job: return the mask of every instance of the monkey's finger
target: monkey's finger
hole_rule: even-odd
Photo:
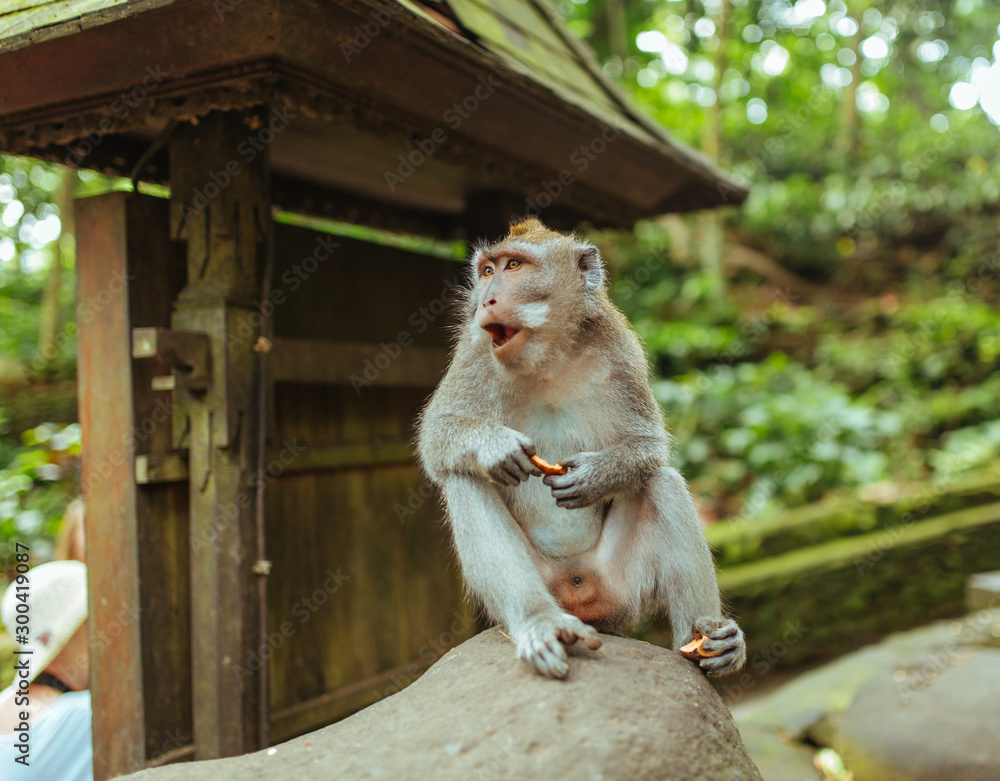
[[[556,500],[556,505],[561,508],[568,509],[579,509],[587,507],[595,503],[584,496],[575,496],[570,498],[560,499]]]
[[[734,637],[719,639],[709,638],[705,637],[701,645],[701,650],[705,656],[713,656],[725,653],[739,646],[742,638]]]
[[[579,638],[579,635],[570,629],[560,628],[557,633],[560,641],[565,645],[569,646],[575,644]]]
[[[548,475],[543,478],[543,483],[554,490],[568,488],[576,484],[576,478],[568,475]]]
[[[502,485],[511,486],[516,486],[520,482],[517,477],[502,466],[498,466],[491,473],[491,478],[496,482]]]
[[[504,468],[508,475],[512,476],[514,480],[513,485],[518,485],[522,482],[528,479],[529,475],[513,462],[505,464]]]
[[[699,660],[699,665],[708,675],[722,675],[739,669],[743,664],[745,660],[744,654],[735,651],[716,656],[703,658]]]
[[[521,658],[542,674],[558,678],[564,678],[568,673],[569,667],[565,652],[559,642],[554,639],[550,641],[535,642],[521,654]]]
[[[523,453],[516,453],[513,457],[518,465],[527,475],[542,476],[543,474],[542,470],[538,467],[530,457]]]
[[[552,495],[556,500],[557,504],[561,502],[582,503],[580,507],[592,503],[586,490],[581,486],[573,486],[563,489],[552,489]]]
[[[517,459],[511,457],[504,465],[504,469],[509,473],[515,476],[519,482],[523,482],[529,478],[530,474],[521,464]]]
[[[522,435],[520,442],[523,452],[529,457],[536,455],[536,447],[532,442]]]
[[[601,647],[602,643],[595,628],[581,621],[579,628],[575,629],[574,633],[578,638],[582,639],[588,648],[594,650]]]
[[[738,635],[740,631],[738,625],[733,621],[724,621],[707,635],[711,640],[720,640]]]
[[[553,493],[553,497],[554,497],[558,506],[575,505],[579,502],[585,501],[583,495],[579,493],[561,493],[559,494]]]
[[[552,675],[559,678],[565,678],[569,671],[569,666],[567,656],[562,644],[555,639],[546,643],[544,656]]]
[[[546,483],[551,488],[553,495],[564,494],[576,490],[580,487],[578,483],[573,482],[571,483],[550,485]]]
[[[551,655],[544,660],[544,666],[539,670],[552,677],[563,679],[568,675],[569,669],[568,661]]]

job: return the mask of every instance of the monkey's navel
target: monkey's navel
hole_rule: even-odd
[[[579,586],[583,583],[583,578],[579,575],[577,575],[572,578],[572,581],[575,586]]]

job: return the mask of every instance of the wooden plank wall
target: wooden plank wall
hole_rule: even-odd
[[[269,441],[267,554],[273,565],[268,584],[271,742],[281,741],[346,715],[409,684],[446,649],[474,633],[475,623],[462,593],[440,507],[414,463],[411,447],[415,417],[433,388],[425,370],[414,376],[413,384],[382,370],[412,345],[444,357],[449,343],[444,299],[454,298],[449,286],[461,273],[461,264],[296,228],[277,226],[274,323],[277,339],[320,339],[333,343],[370,345],[369,366],[357,355],[356,382],[338,385],[284,382],[276,384]]]
[[[146,707],[146,760],[154,765],[193,757],[189,548],[189,485],[187,480],[145,483],[136,486],[140,589],[142,616],[143,690]],[[131,285],[129,307],[132,328],[170,327],[173,304],[188,279],[185,244],[169,240],[169,201],[134,194],[129,200],[129,215],[134,228],[129,234],[128,257],[132,275],[144,283]],[[158,459],[174,453],[172,432],[174,412],[171,391],[152,391],[152,377],[169,375],[172,368],[154,359],[132,360],[134,418],[134,456]]]

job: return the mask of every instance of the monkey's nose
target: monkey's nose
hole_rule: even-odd
[[[491,306],[492,306],[496,304],[496,300],[495,298],[491,298],[491,299],[483,304],[484,307]]]

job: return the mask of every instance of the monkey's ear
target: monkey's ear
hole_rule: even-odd
[[[596,247],[588,243],[578,243],[573,247],[577,265],[582,274],[586,292],[593,293],[602,287],[606,277],[604,265],[599,252]]]

